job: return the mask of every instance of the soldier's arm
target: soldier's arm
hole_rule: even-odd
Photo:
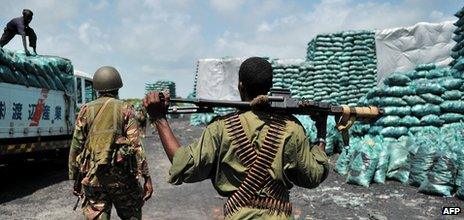
[[[313,188],[317,186],[326,179],[329,171],[329,167],[328,158],[324,151],[322,146],[311,145],[303,130],[301,129],[294,134],[290,140],[289,147],[293,149],[287,149],[285,153],[285,162],[289,164],[286,167],[286,173],[291,182],[298,186],[308,188]]]
[[[211,124],[206,128],[201,137],[200,140],[186,147],[181,147],[177,139],[174,135],[165,116],[169,100],[169,93],[163,92],[165,98],[164,101],[160,98],[160,93],[149,93],[143,101],[145,107],[150,116],[150,120],[157,129],[164,149],[172,164],[170,171],[169,182],[175,184],[180,184],[183,182],[194,182],[203,180],[209,178],[212,170],[216,155],[217,147],[220,143],[221,137],[217,122]]]
[[[77,160],[77,156],[83,151],[84,145],[86,138],[86,130],[85,132],[86,126],[86,121],[85,114],[87,110],[87,108],[84,104],[81,109],[76,120],[74,131],[70,148],[68,164],[68,171],[69,179],[73,180],[76,179],[79,171],[79,165]]]
[[[217,152],[221,143],[221,131],[219,122],[214,122],[207,127],[203,132],[200,139],[189,145],[184,147],[181,147],[176,151],[172,161],[172,165],[169,171],[169,176],[168,181],[173,184],[177,184],[202,181],[211,177],[218,152]]]
[[[155,119],[153,124],[156,128],[158,132],[161,141],[164,149],[170,161],[173,162],[173,159],[176,152],[180,147],[180,145],[176,137],[175,137],[169,124],[165,117]]]
[[[142,145],[141,139],[141,135],[138,123],[135,116],[135,111],[129,109],[124,113],[125,121],[125,126],[124,131],[128,140],[132,146],[134,150],[137,163],[137,176],[142,176],[146,179],[150,178],[148,165],[144,149]]]

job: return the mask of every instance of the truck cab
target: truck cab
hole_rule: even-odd
[[[74,73],[74,83],[76,94],[76,107],[79,108],[84,104],[94,100],[98,97],[97,96],[96,92],[93,87],[92,79],[92,75],[88,73],[82,72],[84,71],[75,70]]]

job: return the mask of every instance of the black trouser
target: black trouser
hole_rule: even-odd
[[[15,33],[15,32],[5,27],[4,32],[0,39],[0,47],[2,47],[10,42],[13,37],[14,39]],[[33,48],[36,48],[37,37],[33,29],[29,27],[25,29],[25,33],[29,38],[29,46]]]

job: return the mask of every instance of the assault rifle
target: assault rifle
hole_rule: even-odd
[[[373,122],[383,114],[384,114],[384,110],[380,108],[372,106],[364,107],[350,107],[346,105],[335,105],[325,102],[320,102],[302,99],[298,99],[292,98],[290,90],[286,89],[271,89],[270,95],[266,97],[267,105],[266,104],[265,109],[270,112],[278,112],[290,114],[309,115],[316,115],[321,114],[334,115],[337,124],[336,128],[347,138],[347,132],[354,122],[355,121]],[[226,107],[235,108],[239,110],[250,110],[254,108],[251,102],[239,101],[225,101],[217,100],[195,99],[171,99],[170,104],[181,103],[188,104],[185,106],[170,106],[168,110],[168,114],[180,114],[203,113],[213,113],[215,107]]]

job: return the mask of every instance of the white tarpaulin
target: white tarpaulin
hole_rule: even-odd
[[[411,27],[405,27],[381,30],[377,30],[375,34],[375,39],[376,49],[378,82],[380,83],[386,75],[396,71],[404,72],[405,71],[413,70],[417,64],[431,63],[435,63],[439,66],[446,66],[453,60],[450,56],[450,52],[455,43],[452,39],[452,35],[455,27],[451,21],[440,23],[419,23]]]
[[[199,60],[198,65],[197,92],[197,98],[219,100],[225,100],[240,101],[240,96],[238,90],[238,74],[241,63],[246,59],[244,58],[227,58],[225,59],[203,59]]]
[[[275,65],[279,66],[294,65],[299,65],[301,64],[306,60],[302,59],[273,59],[272,62]]]

